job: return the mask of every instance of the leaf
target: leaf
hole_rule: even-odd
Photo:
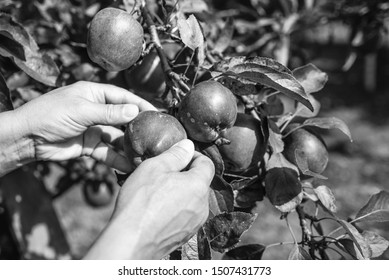
[[[363,237],[353,225],[343,220],[338,219],[338,221],[346,231],[349,236],[354,243],[356,247],[362,255],[358,256],[357,255],[358,259],[368,259],[372,256],[372,251],[369,245]]]
[[[329,117],[331,118],[314,118],[306,120],[302,125],[305,126],[312,126],[321,128],[326,129],[338,129],[342,132],[352,141],[352,137],[350,131],[348,127],[343,121],[339,119],[334,117]]]
[[[356,248],[354,243],[351,239],[347,238],[342,238],[338,240],[338,243],[339,243],[344,247],[340,247],[339,244],[336,243],[334,244],[345,251],[354,259],[363,259],[362,255],[360,253]]]
[[[190,238],[181,248],[181,259],[184,260],[199,260],[197,239],[197,235],[196,234]]]
[[[59,69],[52,59],[47,54],[40,54],[38,46],[32,37],[22,25],[17,22],[9,14],[0,13],[0,32],[10,34],[15,41],[22,46],[24,50],[25,60],[23,60],[14,55],[14,52],[10,52],[0,46],[0,55],[11,58],[17,66],[30,76],[36,80],[50,86],[55,86],[59,73]]]
[[[198,259],[201,260],[211,260],[211,251],[209,242],[205,234],[204,229],[205,228],[201,227],[198,232],[197,235],[198,256]]]
[[[376,233],[371,231],[363,231],[362,234],[363,237],[370,247],[372,252],[371,258],[375,258],[381,256],[387,249],[389,246],[389,241],[384,238]]]
[[[254,183],[255,183],[259,180],[258,179],[257,177],[249,177],[245,178],[232,181],[230,184],[232,188],[234,191],[243,189],[247,187],[248,187]]]
[[[5,80],[1,72],[0,73],[0,113],[3,112],[11,110],[13,110],[13,105],[11,100],[10,93]]]
[[[228,19],[225,24],[224,27],[219,35],[217,40],[213,49],[213,51],[217,52],[222,53],[229,47],[233,36],[234,28],[234,22],[232,18],[228,18]]]
[[[264,252],[266,248],[267,247],[261,244],[249,244],[247,245],[243,245],[230,250],[223,255],[222,259],[225,260],[261,260]]]
[[[256,206],[256,202],[264,200],[263,199],[264,195],[264,191],[263,187],[258,183],[260,182],[254,182],[257,184],[246,186],[245,188],[238,190],[234,191],[234,206],[240,208],[247,209],[251,209],[255,207]]]
[[[214,164],[215,168],[215,174],[223,176],[225,167],[224,166],[224,162],[221,155],[217,145],[216,145],[212,143],[208,143],[196,142],[196,146],[197,146],[199,151],[211,159]]]
[[[332,192],[331,189],[326,186],[322,185],[313,189],[318,198],[324,206],[332,212],[335,213],[337,210],[337,208],[335,204],[335,197]]]
[[[178,19],[177,20],[177,24],[180,34],[183,43],[188,47],[194,51],[198,48],[203,46],[204,44],[204,37],[202,31],[198,22],[194,15],[190,15],[187,20],[182,12],[177,14]]]
[[[0,31],[0,47],[9,53],[13,56],[16,57],[21,60],[24,61],[26,60],[23,46],[15,40],[11,34],[9,32],[5,31]]]
[[[294,245],[288,257],[288,260],[312,260],[311,256],[309,254],[304,248],[297,244],[294,244]]]
[[[307,156],[306,156],[304,151],[297,149],[295,149],[295,153],[296,163],[302,173],[305,175],[311,176],[320,179],[324,180],[328,179],[324,176],[320,174],[314,172],[310,170],[309,169]]]
[[[351,223],[362,222],[389,222],[389,192],[385,191],[378,192],[378,194],[372,195],[366,205],[363,206],[358,212],[355,219]]]
[[[321,105],[312,95],[308,94],[308,98],[312,105],[314,109],[313,111],[308,110],[307,108],[300,103],[297,104],[297,107],[295,113],[296,116],[306,118],[311,118],[315,117],[319,114],[321,107]]]
[[[298,176],[298,172],[297,168],[286,160],[282,154],[278,153],[279,154],[273,154],[269,160],[266,167],[267,170],[265,178],[265,185],[266,195],[274,206],[282,212],[289,212],[295,209],[295,207],[301,203],[303,197],[302,186]]]
[[[226,182],[223,178],[219,176],[215,176],[211,183],[211,190],[209,200],[209,204],[210,212],[215,216],[220,214],[223,212],[229,212],[233,211],[234,199],[233,191],[231,185]]]
[[[249,58],[241,57],[232,57],[224,60],[213,65],[213,70],[218,71],[227,76],[240,78],[276,89],[293,99],[297,100],[313,111],[313,107],[300,83],[294,78],[289,69],[272,59],[260,57]]]
[[[324,72],[317,68],[315,65],[311,64],[307,64],[307,65],[302,66],[293,70],[292,72],[294,77],[298,80],[303,87],[305,91],[306,94],[308,94],[316,92],[321,90],[327,82],[328,80],[328,75]]]
[[[229,213],[224,213],[216,216],[206,222],[204,226],[204,230],[207,237],[210,242],[211,248],[218,252],[222,253],[227,250],[233,248],[240,240],[241,235],[250,228],[255,220],[257,215],[255,214],[240,212],[233,212]]]

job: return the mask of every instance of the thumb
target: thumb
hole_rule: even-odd
[[[189,164],[192,159],[194,155],[194,145],[192,141],[188,139],[184,139],[171,147],[171,148],[160,155],[152,159],[158,162],[158,169],[167,172],[181,171]]]
[[[96,125],[112,125],[110,126],[117,125],[126,124],[138,115],[139,111],[138,105],[130,104],[105,104],[91,103],[89,107],[85,107],[84,115],[86,119],[85,120],[87,126]]]

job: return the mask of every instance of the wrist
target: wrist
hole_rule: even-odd
[[[0,177],[23,165],[35,160],[35,153],[34,142],[28,131],[27,122],[20,117],[18,110],[17,110],[0,113]]]
[[[144,246],[145,237],[143,232],[143,235],[137,224],[137,221],[122,220],[121,217],[114,217],[109,223],[85,256],[84,259],[115,259],[140,260],[153,259],[154,245]]]

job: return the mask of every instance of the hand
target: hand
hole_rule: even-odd
[[[190,140],[183,140],[161,155],[144,161],[129,177],[120,190],[112,219],[103,233],[88,253],[86,258],[95,259],[101,258],[106,259],[160,259],[187,241],[207,219],[209,212],[208,203],[209,187],[214,175],[214,165],[210,159],[195,151],[193,144]]]
[[[57,89],[27,103],[15,111],[17,117],[34,143],[35,151],[35,159],[40,160],[65,160],[86,155],[124,172],[128,172],[131,167],[127,159],[112,148],[120,144],[123,134],[120,130],[111,126],[125,124],[132,120],[140,111],[149,110],[157,110],[151,104],[126,90],[115,86],[88,82],[79,82],[72,85]]]

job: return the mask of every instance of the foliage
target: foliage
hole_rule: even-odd
[[[388,8],[384,1],[326,1],[324,6],[312,1],[267,1],[263,0],[237,1],[183,0],[177,1],[131,1],[60,1],[56,0],[30,1],[2,1],[0,9],[0,107],[2,111],[12,109],[10,99],[15,108],[58,86],[66,85],[81,80],[109,83],[128,88],[123,78],[123,72],[109,73],[89,60],[86,50],[87,25],[100,9],[110,6],[126,10],[139,20],[145,31],[144,43],[142,56],[133,69],[142,63],[142,58],[155,49],[158,53],[165,76],[166,88],[164,94],[152,100],[160,110],[175,115],[182,99],[197,82],[213,79],[231,90],[246,114],[250,114],[259,120],[267,151],[261,162],[242,173],[230,174],[226,169],[217,144],[196,143],[197,149],[215,161],[216,175],[211,185],[209,219],[197,234],[197,257],[210,260],[213,250],[224,254],[222,259],[261,259],[264,251],[274,245],[252,244],[239,246],[241,235],[251,227],[257,215],[251,214],[252,209],[266,197],[280,211],[280,215],[287,223],[290,215],[298,215],[301,227],[301,241],[290,230],[295,241],[288,259],[328,259],[330,250],[336,252],[337,258],[365,259],[378,257],[388,248],[389,242],[376,233],[360,228],[361,221],[384,222],[389,220],[389,194],[383,191],[371,197],[367,204],[359,210],[355,218],[347,221],[336,216],[336,200],[330,188],[324,185],[313,185],[311,177],[326,178],[309,170],[304,156],[300,156],[295,166],[283,156],[285,130],[289,124],[299,121],[298,128],[340,129],[351,141],[351,134],[346,124],[340,119],[317,117],[321,105],[313,95],[324,87],[328,78],[326,73],[301,59],[295,69],[289,69],[291,58],[299,57],[293,38],[296,34],[323,22],[334,20],[329,11],[337,10],[337,18],[350,23],[354,29],[350,44],[354,44],[359,32],[367,35],[372,32],[371,26],[380,26]],[[66,172],[55,189],[57,195],[77,181],[112,181],[112,173],[97,163],[86,162],[82,159],[60,164]],[[174,59],[169,59],[161,45],[166,42],[178,44],[180,50]],[[379,16],[377,20],[357,21],[356,13],[361,11]],[[329,219],[340,226],[332,232],[326,234],[321,223]],[[50,163],[42,167],[41,177],[46,175]],[[314,213],[306,213],[306,206],[314,206]]]

